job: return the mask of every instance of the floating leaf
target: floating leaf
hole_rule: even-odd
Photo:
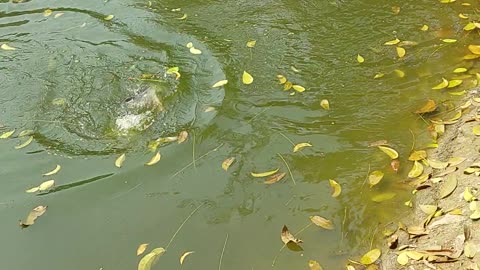
[[[442,82],[439,84],[431,88],[434,90],[439,90],[447,87],[449,84],[448,80],[447,80],[444,78],[442,78]]]
[[[277,75],[277,79],[278,79],[280,84],[285,84],[287,81],[286,77],[282,75]]]
[[[41,216],[46,212],[47,208],[47,206],[37,206],[30,212],[25,221],[20,221],[20,226],[24,228],[30,226],[34,224],[36,219]]]
[[[429,113],[435,111],[437,107],[437,105],[435,101],[430,99],[431,100],[428,100],[426,104],[425,104],[419,109],[415,111],[415,113],[420,114]]]
[[[114,15],[109,15],[105,17],[104,16],[104,20],[109,21],[113,19],[114,17]]]
[[[399,43],[400,41],[397,37],[396,39],[389,41],[385,42],[384,45],[395,45]]]
[[[458,41],[455,39],[442,39],[443,42],[448,43],[454,43]]]
[[[404,48],[400,47],[396,47],[396,51],[399,58],[401,58],[405,56],[406,52],[406,50]]]
[[[308,265],[310,269],[311,270],[323,270],[323,269],[317,261],[311,260],[308,263]]]
[[[284,91],[290,90],[292,88],[293,84],[289,81],[287,81],[286,83],[285,81],[284,87]]]
[[[186,141],[188,137],[188,132],[186,131],[181,131],[178,136],[177,143],[180,144]]]
[[[161,248],[156,248],[149,253],[144,256],[140,261],[138,265],[138,270],[150,270],[153,265],[155,264],[158,259],[158,257],[164,254],[165,253],[165,249]]]
[[[245,85],[249,85],[249,84],[253,83],[253,77],[246,71],[244,71],[242,77],[242,81]]]
[[[448,175],[445,181],[442,186],[441,185],[439,192],[441,200],[442,199],[448,196],[456,189],[457,185],[457,179],[455,175]]]
[[[468,48],[473,54],[479,55],[480,53],[480,45],[469,45]]]
[[[42,183],[38,186],[38,191],[44,191],[52,187],[55,183],[55,181],[53,180],[50,180],[46,181]]]
[[[277,173],[271,176],[263,182],[266,184],[273,184],[279,181],[285,177],[286,173]]]
[[[193,55],[198,55],[202,54],[202,51],[196,48],[193,47],[189,49],[190,53],[195,54]]]
[[[203,111],[206,112],[211,112],[216,111],[215,107],[210,106],[208,107]]]
[[[306,147],[311,147],[313,146],[309,143],[298,143],[300,144],[296,144],[293,149],[293,151],[294,153],[299,151]]]
[[[32,130],[25,130],[21,131],[18,135],[18,137],[20,137],[29,136],[33,134],[35,132]]]
[[[299,85],[292,85],[292,87],[295,91],[300,92],[304,92],[305,90],[305,88],[303,86]]]
[[[397,156],[399,156],[397,151],[389,147],[383,146],[377,146],[378,148],[386,154],[392,159],[395,159],[399,157]]]
[[[24,142],[20,144],[15,146],[14,148],[17,149],[21,149],[29,145],[33,140],[33,136],[29,136],[29,138]]]
[[[325,229],[329,230],[333,230],[334,228],[333,223],[329,220],[320,216],[311,216],[309,217],[312,222],[313,223],[318,226]]]
[[[419,150],[411,153],[408,159],[408,160],[413,161],[417,161],[421,160],[426,159],[427,155],[426,151],[424,150]]]
[[[15,129],[10,131],[5,132],[0,135],[0,139],[6,139],[13,135],[15,131]]]
[[[296,244],[302,243],[303,241],[294,237],[293,234],[290,233],[286,225],[284,225],[281,232],[281,239],[284,244],[289,244],[287,243],[292,242]]]
[[[357,54],[357,60],[359,63],[363,63],[365,61],[364,57],[363,57],[359,54]]]
[[[251,175],[254,177],[260,178],[261,177],[266,177],[274,174],[278,172],[279,171],[278,167],[277,169],[269,171],[259,173],[251,172]]]
[[[39,191],[39,187],[38,186],[36,187],[31,188],[25,191],[28,193],[34,193],[38,191]]]
[[[401,78],[405,77],[405,72],[401,70],[397,69],[395,69],[394,72],[399,78]]]
[[[57,173],[61,170],[61,166],[57,164],[55,168],[52,170],[48,172],[43,174],[43,176],[49,176],[53,175]]]
[[[398,172],[400,165],[400,161],[397,159],[395,159],[391,161],[390,165],[393,171]]]
[[[428,31],[429,30],[429,26],[428,25],[424,25],[419,29],[422,31]]]
[[[459,67],[461,68],[456,68],[452,71],[455,73],[463,73],[467,71],[467,68],[465,68]]]
[[[463,80],[456,79],[458,80],[452,80],[448,82],[448,86],[446,87],[451,88],[452,88],[457,86],[463,83]]]
[[[183,263],[186,257],[194,253],[194,251],[188,251],[181,255],[180,260],[180,264],[183,265]]]
[[[138,256],[144,253],[147,248],[149,244],[147,243],[142,243],[144,244],[140,244],[137,249],[136,251],[136,255]]]
[[[479,136],[480,136],[480,125],[476,126],[475,125],[472,129],[474,135]]]
[[[0,48],[7,51],[12,51],[17,49],[15,48],[10,46],[4,43],[4,44],[1,45]]]
[[[332,189],[332,194],[331,196],[335,198],[336,197],[338,197],[341,193],[342,190],[340,184],[338,184],[335,180],[329,179],[329,183]]]
[[[228,80],[221,80],[212,85],[212,88],[215,88],[223,86],[227,84],[228,82]]]
[[[380,249],[375,249],[371,250],[361,257],[360,262],[361,263],[364,265],[368,265],[372,264],[380,258],[381,254],[381,253]]]
[[[374,77],[374,79],[376,79],[384,77],[384,74],[382,73],[377,73]]]
[[[411,170],[409,171],[408,176],[410,178],[415,178],[421,175],[422,174],[424,169],[422,164],[420,162],[416,161],[414,161],[414,164]]]
[[[187,19],[188,16],[185,12],[182,17],[176,19],[180,20],[184,20]]]
[[[124,153],[122,154],[118,157],[117,158],[115,161],[115,166],[119,168],[121,168],[126,158],[126,154]]]
[[[381,202],[392,199],[396,196],[396,193],[391,192],[388,192],[384,193],[378,194],[372,197],[371,200],[375,202]]]
[[[61,12],[54,15],[54,17],[55,19],[60,17],[64,15],[65,14]]]
[[[175,74],[176,76],[176,80],[178,80],[181,76],[181,74],[179,72],[179,67],[172,67],[166,70],[166,74]]]
[[[468,24],[464,26],[463,30],[468,31],[474,30],[476,27],[475,23],[471,22],[468,23]]]
[[[256,43],[256,40],[249,40],[246,44],[247,47],[251,48],[255,47]]]
[[[323,99],[320,103],[320,105],[323,109],[328,110],[330,109],[329,101],[327,99]]]
[[[160,152],[158,152],[144,165],[150,166],[155,164],[159,162],[161,158],[161,156]]]
[[[378,184],[383,178],[384,177],[384,173],[381,171],[378,170],[371,172],[368,178],[370,186],[371,187]]]
[[[43,13],[44,17],[46,17],[50,16],[53,12],[51,9],[45,9]]]
[[[468,19],[468,16],[462,13],[459,13],[458,16],[459,18],[464,19]]]
[[[231,157],[226,159],[222,162],[222,169],[226,171],[228,170],[231,165],[232,165],[235,160],[235,157]]]
[[[398,15],[400,13],[401,9],[399,6],[392,6],[392,12],[396,15]]]

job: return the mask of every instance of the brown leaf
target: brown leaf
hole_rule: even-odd
[[[180,144],[186,141],[188,136],[188,132],[186,131],[181,131],[178,136],[177,143]]]
[[[391,249],[395,249],[398,245],[398,235],[394,234],[390,236],[387,240],[387,246]]]
[[[277,173],[271,176],[266,180],[263,182],[266,184],[273,184],[279,181],[285,177],[286,173],[280,173],[282,172],[278,173]]]
[[[47,208],[47,206],[37,206],[31,211],[25,221],[20,221],[20,226],[23,228],[25,228],[29,226],[34,224],[36,219],[41,216],[46,212]]]
[[[235,160],[235,157],[231,157],[226,159],[222,162],[222,169],[226,171],[228,170],[231,165],[232,165]]]
[[[289,231],[286,225],[284,225],[281,232],[281,239],[284,244],[288,244],[290,242],[294,242],[292,243],[299,244],[303,242],[303,241],[299,239],[296,239]]]
[[[425,104],[419,109],[415,111],[415,113],[420,114],[428,113],[432,112],[436,110],[437,106],[435,102],[436,101],[429,99],[431,100],[428,100],[426,104]]]
[[[318,226],[328,230],[333,230],[334,228],[334,227],[331,221],[320,216],[310,216],[310,220],[313,221],[311,222]]]
[[[391,161],[390,165],[393,171],[398,172],[400,165],[400,161],[397,159],[395,159]]]

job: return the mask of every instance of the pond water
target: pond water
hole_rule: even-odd
[[[309,260],[318,260],[325,269],[342,269],[349,258],[354,259],[376,245],[384,225],[409,211],[403,203],[411,198],[411,188],[403,182],[409,169],[406,160],[413,144],[418,149],[431,142],[424,121],[413,112],[431,98],[442,101],[459,100],[463,97],[430,89],[444,78],[454,79],[453,69],[460,66],[475,70],[475,61],[461,59],[468,51],[465,45],[474,42],[476,34],[468,34],[461,29],[468,21],[458,17],[459,13],[474,15],[475,6],[427,1],[290,1],[135,1],[35,1],[17,3],[1,0],[0,40],[17,50],[0,50],[1,106],[0,123],[3,131],[17,129],[13,137],[0,141],[0,226],[3,248],[0,258],[4,269],[136,269],[139,259],[134,253],[140,243],[150,243],[150,248],[168,246],[167,251],[152,269],[307,269]],[[156,84],[163,108],[152,115],[154,122],[145,129],[122,134],[115,132],[115,121],[125,115],[125,103],[147,83]],[[147,145],[158,138],[175,136],[185,129],[190,135],[183,144],[171,143],[159,146],[161,161],[152,166],[143,165],[154,155]],[[397,174],[390,167],[390,158],[369,143],[385,139],[399,152],[401,168]],[[302,251],[282,250],[281,229],[285,225],[303,241]],[[22,229],[16,224],[38,205],[48,205],[48,211],[29,228]],[[277,169],[288,174],[279,182],[269,186],[249,173]],[[399,59],[394,47],[382,44],[396,38],[418,43],[404,46],[407,55]],[[334,231],[309,226],[311,215],[319,215],[333,221]],[[370,188],[365,182],[368,171],[381,170],[386,174],[380,185]],[[306,88],[305,92],[285,91],[276,78],[278,74]],[[53,178],[57,185],[47,192],[32,194],[24,190]],[[17,138],[21,130],[33,130],[33,142],[24,149],[14,148],[26,138]],[[395,198],[380,203],[372,202],[371,197],[385,192],[394,192]],[[329,178],[343,186],[341,196],[332,199]],[[221,166],[222,160],[235,156],[235,161],[226,173]],[[124,152],[127,156],[121,169],[114,166],[114,160]],[[307,141],[311,146],[293,154],[293,145]],[[63,168],[56,174],[47,178],[41,175],[57,165]],[[244,70],[255,78],[251,85],[242,84]],[[186,251],[196,251],[180,266],[179,257]],[[165,72],[171,67],[179,67],[180,79]],[[190,42],[203,53],[193,55],[186,46]],[[228,84],[218,88],[211,87],[215,82],[228,78]],[[330,102],[330,110],[323,109],[319,104],[324,98]],[[466,89],[474,83],[470,79],[454,91]],[[257,40],[253,49],[246,46],[248,40]],[[458,39],[455,43],[441,42],[445,38]],[[366,60],[363,64],[357,61],[358,53]],[[54,13],[45,17],[45,9],[51,9]],[[420,31],[421,25],[429,25],[428,31]],[[154,79],[142,80],[149,74],[155,74]],[[374,79],[379,72],[383,77]]]

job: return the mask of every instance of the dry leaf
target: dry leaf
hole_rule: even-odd
[[[423,173],[424,168],[422,164],[420,162],[416,161],[414,161],[414,164],[411,170],[409,171],[408,176],[410,178],[415,178],[419,176]]]
[[[328,230],[333,230],[334,228],[333,223],[329,220],[320,216],[311,216],[309,217],[312,222],[313,223],[318,226]]]
[[[30,226],[34,224],[36,219],[41,216],[46,212],[47,208],[47,206],[37,206],[30,212],[25,221],[20,221],[20,226],[24,228]]]
[[[55,19],[60,17],[64,15],[65,14],[61,12],[54,15],[54,17]]]
[[[384,173],[381,171],[376,170],[376,171],[371,172],[368,178],[370,186],[371,187],[375,186],[376,185],[381,181],[384,176]]]
[[[155,164],[159,162],[161,158],[161,154],[158,152],[144,165],[150,166]]]
[[[428,156],[427,155],[426,151],[422,150],[418,150],[411,153],[408,159],[408,160],[413,161],[419,161],[424,159]]]
[[[140,261],[138,265],[138,270],[150,270],[153,265],[155,264],[159,256],[163,255],[164,254],[166,250],[162,248],[156,248],[149,253],[144,256]]]
[[[223,86],[227,84],[228,82],[228,80],[221,80],[212,85],[212,88],[215,88]]]
[[[33,136],[29,136],[29,138],[24,142],[15,146],[14,148],[18,150],[19,149],[21,149],[29,145],[33,140]]]
[[[178,136],[177,143],[180,144],[186,141],[188,137],[188,132],[186,131],[181,131]]]
[[[311,270],[323,270],[323,269],[317,261],[311,260],[308,263],[308,265],[310,269]]]
[[[115,161],[115,166],[119,168],[121,168],[126,158],[126,154],[124,153],[122,154],[118,157],[117,158]]]
[[[36,187],[31,188],[25,191],[28,193],[34,193],[38,191],[39,191],[39,187],[38,186]]]
[[[313,146],[309,143],[298,143],[300,144],[296,144],[293,149],[293,151],[294,153],[299,151],[306,147],[311,147]]]
[[[328,110],[330,109],[329,102],[327,99],[323,99],[320,103],[320,105],[323,109]]]
[[[336,197],[338,197],[341,193],[341,189],[342,191],[340,184],[338,184],[335,180],[329,179],[329,183],[332,189],[332,194],[331,196],[335,198]]]
[[[55,183],[55,181],[53,180],[50,180],[46,181],[42,183],[38,186],[38,191],[44,191],[52,187]]]
[[[456,176],[451,174],[452,175],[448,175],[445,181],[442,186],[441,185],[439,192],[441,200],[442,199],[448,196],[456,189],[457,185],[457,180]]]
[[[149,244],[147,243],[142,243],[144,244],[140,244],[137,249],[136,254],[138,256],[144,253],[147,248]]]
[[[400,165],[400,161],[397,159],[395,159],[391,161],[390,165],[393,171],[398,172]]]
[[[252,83],[253,83],[253,77],[246,71],[244,71],[242,76],[242,80],[243,84],[248,85]]]
[[[190,252],[185,252],[185,253],[181,255],[180,260],[180,264],[183,265],[183,263],[186,257],[189,255],[194,253],[194,251],[188,251]]]
[[[105,17],[104,16],[104,20],[109,21],[113,19],[114,17],[114,15],[109,15]]]
[[[296,239],[289,231],[286,225],[284,225],[281,232],[281,239],[284,244],[288,244],[290,242],[294,242],[292,243],[299,244],[303,242],[303,241],[299,239]]]
[[[228,170],[231,165],[232,165],[235,160],[235,157],[231,157],[226,159],[222,162],[222,169],[226,171]]]
[[[256,178],[263,177],[264,177],[272,175],[278,172],[279,169],[277,167],[277,169],[269,171],[259,173],[251,172],[251,175],[254,177],[258,177]]]
[[[251,48],[255,47],[256,43],[256,40],[249,40],[246,44],[247,47]]]
[[[404,266],[408,264],[409,258],[406,253],[407,252],[404,252],[400,253],[397,257],[397,261],[399,264]]]
[[[2,50],[11,51],[16,50],[16,48],[10,46],[4,43],[4,45],[3,43],[0,47]]]
[[[383,146],[377,146],[380,150],[387,154],[391,159],[397,159],[399,155],[398,156],[398,152],[393,149],[389,147]]]
[[[13,135],[15,131],[15,129],[10,131],[5,132],[0,135],[0,139],[6,139]]]
[[[61,170],[61,166],[57,164],[55,168],[52,170],[48,172],[43,174],[43,176],[49,176],[53,175],[57,173]]]
[[[381,254],[381,253],[380,249],[372,249],[361,257],[360,262],[361,263],[364,265],[368,265],[372,264],[380,258]]]
[[[432,112],[436,110],[437,106],[435,102],[436,101],[429,99],[425,105],[424,105],[419,109],[414,112],[417,114],[421,114],[428,113]]]
[[[273,184],[279,181],[285,177],[286,173],[278,173],[276,174],[275,174],[270,177],[263,182],[266,184]]]

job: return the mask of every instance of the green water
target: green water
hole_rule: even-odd
[[[0,51],[1,105],[0,123],[5,131],[16,128],[14,137],[0,142],[0,229],[2,236],[1,269],[136,269],[139,259],[134,252],[140,243],[150,243],[150,248],[166,247],[179,227],[195,208],[200,207],[182,227],[154,269],[218,269],[221,260],[221,269],[269,269],[278,254],[274,269],[307,269],[308,260],[317,260],[327,269],[343,269],[348,258],[358,259],[358,255],[369,250],[373,235],[379,236],[382,226],[410,211],[402,203],[410,198],[410,190],[403,182],[409,169],[406,160],[413,143],[412,132],[418,148],[430,142],[425,124],[413,111],[431,98],[441,101],[462,99],[430,88],[440,82],[442,77],[453,78],[452,69],[462,66],[475,69],[475,61],[462,61],[461,57],[468,52],[465,45],[474,42],[476,34],[466,35],[462,28],[467,21],[457,17],[458,13],[474,14],[473,7],[456,3],[447,5],[429,1],[402,1],[396,4],[386,1],[153,1],[33,1],[17,4],[2,0],[0,16],[0,42],[15,47],[15,51]],[[140,83],[134,80],[144,73],[163,74],[168,67],[180,67],[181,78],[177,81],[172,76],[165,79],[174,92],[165,102],[166,111],[148,130],[128,136],[108,136],[124,101]],[[281,229],[285,224],[294,233],[307,226],[311,215],[320,215],[333,221],[335,229],[329,232],[311,225],[297,236],[304,241],[301,253],[284,249],[278,256]],[[148,142],[160,137],[177,135],[182,129],[190,133],[187,143],[161,146],[162,160],[153,167],[143,166],[153,156],[147,149]],[[402,167],[397,175],[391,170],[389,157],[367,144],[385,138],[400,154]],[[59,163],[63,169],[53,177],[57,187],[43,194],[29,194],[24,191],[49,179],[41,175],[54,168]],[[282,181],[270,186],[250,176],[250,172],[268,171],[276,167],[288,174]],[[48,205],[48,211],[32,226],[23,230],[16,224],[36,205]],[[407,56],[399,60],[393,47],[382,44],[395,38],[419,42],[415,47],[406,46]],[[277,73],[305,87],[307,91],[290,96],[276,80]],[[371,189],[363,183],[369,169],[385,171],[383,183]],[[34,142],[24,149],[16,150],[18,131],[34,129]],[[369,200],[373,195],[388,191],[398,194],[394,199],[380,203]],[[335,179],[344,188],[339,198],[332,198],[328,179]],[[314,146],[293,154],[292,143],[309,142]],[[255,78],[252,85],[243,85],[240,77],[245,69]],[[229,156],[237,159],[227,172],[222,170],[221,164]],[[126,152],[126,161],[121,169],[114,167],[114,159]],[[180,268],[179,259],[182,252],[195,251]],[[189,41],[202,51],[201,55],[191,54],[186,46]],[[212,90],[211,85],[225,78],[230,81],[224,87]],[[319,104],[321,99],[329,99],[331,110],[323,110]],[[456,38],[460,42],[449,44],[441,43],[440,38]],[[253,49],[245,46],[250,38],[258,41]],[[398,16],[392,13],[392,5],[401,5]],[[399,78],[394,69],[404,70],[406,77]],[[46,18],[43,13],[48,7],[55,12]],[[366,59],[362,65],[356,61],[357,53]],[[379,79],[372,79],[379,71],[386,75]],[[431,29],[425,32],[419,30],[424,23]],[[109,14],[116,16],[110,22],[103,19]],[[278,154],[284,156],[291,174]]]

